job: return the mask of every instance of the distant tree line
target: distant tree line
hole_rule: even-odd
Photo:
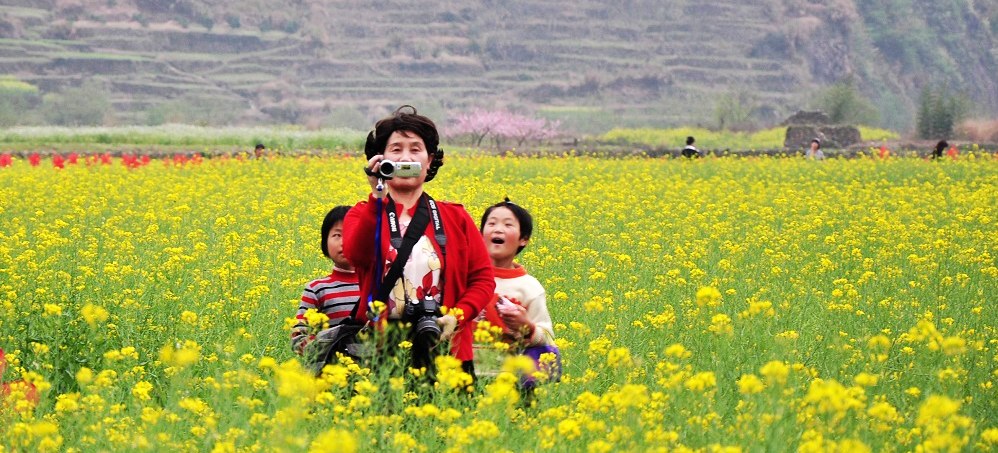
[[[36,86],[8,77],[0,79],[0,128],[26,124],[45,124],[65,126],[91,126],[104,124],[111,110],[111,106],[107,93],[99,83],[92,81],[85,82],[77,87],[69,87],[59,93],[49,93],[42,95]]]
[[[110,94],[100,82],[91,80],[76,86],[68,87],[59,92],[42,94],[36,86],[10,77],[0,77],[0,128],[21,125],[90,126],[106,125],[113,122],[113,108],[110,98]],[[179,123],[199,125],[231,125],[245,106],[237,101],[200,98],[186,95],[178,98],[149,106],[142,114],[146,125],[158,125],[166,123]],[[139,122],[144,121],[140,115]]]
[[[94,126],[108,124],[113,112],[109,93],[100,82],[91,80],[58,92],[44,94],[35,86],[8,76],[0,77],[0,127],[42,124],[65,126]],[[451,121],[450,136],[476,147],[487,145],[500,149],[504,146],[517,146],[552,139],[559,134],[560,122],[504,110],[477,109],[457,114]],[[177,123],[201,125],[227,125],[238,121],[240,113],[247,107],[239,100],[204,99],[194,96],[181,97],[151,106],[144,112],[146,125]],[[949,139],[955,136],[957,125],[966,118],[972,104],[967,97],[941,86],[928,86],[922,90],[917,111],[915,132],[922,139]],[[834,124],[871,125],[878,123],[878,111],[852,78],[847,78],[819,92],[811,102],[811,107],[823,110]],[[760,107],[755,96],[745,90],[734,90],[718,96],[715,103],[714,118],[716,130],[746,131],[772,125],[772,117],[767,122],[759,118]],[[344,105],[310,113],[323,115],[323,124],[363,129],[369,121],[362,113]],[[283,111],[263,112],[279,122],[297,123],[305,114],[290,103]]]
[[[966,95],[955,93],[944,87],[928,86],[922,90],[916,115],[916,134],[921,139],[951,139],[957,134],[957,125],[966,118],[972,107],[972,103]],[[834,124],[864,125],[868,126],[879,124],[879,113],[870,96],[866,95],[858,88],[855,79],[848,77],[821,91],[812,99],[810,107],[824,112]],[[741,131],[758,129],[757,111],[759,107],[751,93],[744,91],[731,91],[718,96],[715,103],[714,124],[717,130]]]
[[[927,87],[922,90],[917,114],[916,125],[918,137],[925,139],[949,139],[954,137],[955,127],[966,115],[969,110],[970,101],[965,96],[953,93],[945,87]]]

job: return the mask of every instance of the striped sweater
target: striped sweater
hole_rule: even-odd
[[[314,339],[314,335],[309,334],[308,323],[305,317],[306,310],[313,309],[324,314],[329,318],[329,327],[341,324],[349,320],[352,311],[359,301],[360,294],[357,274],[352,271],[347,271],[334,267],[333,272],[328,276],[316,279],[307,284],[303,292],[296,316],[298,321],[291,331],[292,350],[300,354],[307,343]]]

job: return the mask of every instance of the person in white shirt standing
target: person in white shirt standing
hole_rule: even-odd
[[[825,158],[823,151],[821,149],[821,140],[818,138],[814,138],[811,142],[808,150],[805,156],[809,159],[822,160]]]

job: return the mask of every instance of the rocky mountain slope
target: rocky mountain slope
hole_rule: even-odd
[[[412,103],[437,116],[472,107],[505,107],[562,119],[568,126],[595,131],[614,125],[712,125],[720,98],[737,98],[758,125],[771,125],[812,102],[824,87],[850,76],[879,110],[882,125],[910,128],[921,89],[941,85],[972,98],[977,114],[998,115],[998,7],[990,0],[680,0],[562,1],[488,0],[459,2],[383,0],[325,2],[317,0],[0,0],[0,75],[11,75],[51,94],[92,80],[105,90],[114,107],[113,123],[140,123],[175,120],[214,123],[278,122],[311,125],[342,124],[359,127],[402,103]]]

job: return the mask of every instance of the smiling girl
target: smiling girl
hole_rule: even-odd
[[[545,290],[538,280],[527,273],[526,269],[513,260],[529,243],[533,228],[532,217],[526,209],[511,202],[507,199],[486,209],[481,220],[480,228],[487,251],[492,262],[496,285],[496,300],[485,307],[483,318],[503,329],[502,340],[511,345],[511,351],[533,358],[536,369],[545,373],[549,381],[557,381],[561,375],[560,353],[555,345],[551,318],[547,308]],[[529,390],[536,385],[536,379],[529,377],[521,383]]]

